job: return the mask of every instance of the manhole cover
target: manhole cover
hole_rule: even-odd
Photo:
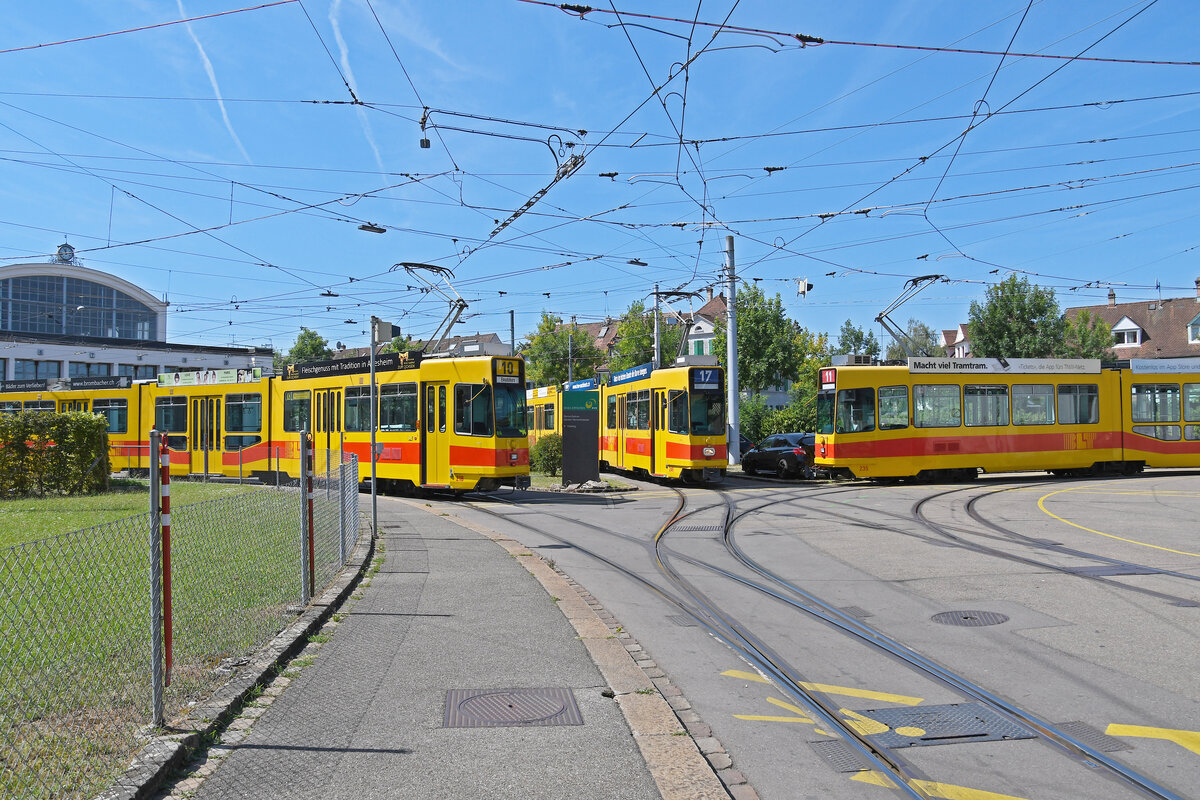
[[[1108,735],[1082,721],[1070,721],[1053,726],[1082,743],[1102,752],[1113,752],[1133,749],[1130,745],[1120,739]]]
[[[482,727],[583,725],[581,715],[570,689],[542,688],[533,689],[471,690],[456,689],[447,691],[444,727]]]
[[[834,770],[840,773],[852,773],[869,770],[872,766],[862,754],[841,740],[822,740],[809,742],[814,751],[828,762]]]
[[[875,745],[891,748],[1037,738],[1032,730],[1011,721],[979,703],[966,703],[932,706],[875,709],[856,712],[888,727],[886,731],[867,736]]]
[[[931,620],[940,624],[970,627],[979,627],[1000,624],[1008,621],[1009,617],[1001,613],[975,610],[963,610],[938,613],[932,616]]]

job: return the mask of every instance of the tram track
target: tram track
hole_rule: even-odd
[[[826,729],[833,731],[877,773],[891,777],[891,790],[901,796],[919,798],[934,797],[924,787],[931,785],[913,766],[893,752],[874,743],[843,715],[828,697],[805,688],[806,677],[756,632],[675,568],[675,562],[686,563],[771,598],[891,658],[962,697],[981,704],[1013,722],[1034,732],[1040,740],[1078,765],[1103,772],[1141,796],[1171,800],[1183,800],[1181,796],[1021,708],[927,658],[805,589],[788,581],[749,556],[738,542],[735,530],[739,522],[774,506],[821,499],[834,504],[836,495],[862,488],[856,486],[810,491],[801,498],[783,489],[780,497],[755,498],[750,507],[740,506],[724,490],[717,490],[722,502],[688,509],[688,495],[675,488],[676,505],[650,541],[569,516],[541,510],[542,514],[649,549],[666,586],[639,574],[636,568],[540,527],[473,502],[473,508],[573,548],[587,556],[596,559],[657,594],[760,671]],[[674,544],[671,533],[714,511],[720,511],[719,540],[734,562],[758,578],[750,578],[680,551]],[[964,541],[963,546],[981,553],[995,548]],[[937,537],[949,532],[922,525]],[[902,515],[884,512],[896,521],[905,519]],[[953,490],[928,497],[932,500],[959,490]],[[993,528],[991,535],[1004,535]],[[906,519],[919,521],[915,514]]]

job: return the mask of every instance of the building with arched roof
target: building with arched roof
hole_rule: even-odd
[[[161,372],[224,368],[270,367],[273,351],[268,347],[214,347],[167,342],[167,303],[124,279],[79,265],[71,245],[63,244],[49,262],[14,264],[0,267],[0,378],[7,382],[45,381],[50,385],[74,377],[127,376],[133,379],[153,379]]]

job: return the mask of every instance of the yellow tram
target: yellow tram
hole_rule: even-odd
[[[149,431],[158,428],[172,452],[171,474],[292,479],[302,474],[299,433],[310,431],[321,471],[326,452],[344,450],[359,456],[360,480],[370,480],[371,394],[368,359],[364,357],[290,366],[286,375],[264,378],[259,370],[208,370],[160,375],[157,382],[131,383],[128,378],[74,380],[71,387],[52,391],[42,381],[23,386],[8,385],[0,397],[0,412],[87,410],[107,417],[113,471],[149,469]],[[503,484],[526,485],[528,480],[528,443],[525,422],[524,360],[518,357],[422,358],[421,353],[390,354],[376,356],[376,473],[380,488],[402,491],[418,487],[460,490],[491,490]]]
[[[1124,365],[1103,367],[1098,359],[966,359],[910,358],[906,366],[837,364],[820,372],[815,464],[837,475],[865,478],[972,479],[981,472],[1045,470],[1057,474],[1140,472],[1144,467],[1200,466],[1200,359],[1133,360]]]
[[[607,384],[601,387],[600,466],[651,476],[695,482],[720,480],[724,476],[728,462],[723,369],[714,365],[686,365],[655,369],[645,364],[613,374]]]

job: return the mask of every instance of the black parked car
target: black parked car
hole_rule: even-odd
[[[756,446],[744,454],[742,460],[742,469],[746,474],[754,475],[760,472],[772,473],[781,478],[796,476],[810,478],[814,476],[813,463],[815,447],[815,433],[783,433],[769,436]]]

